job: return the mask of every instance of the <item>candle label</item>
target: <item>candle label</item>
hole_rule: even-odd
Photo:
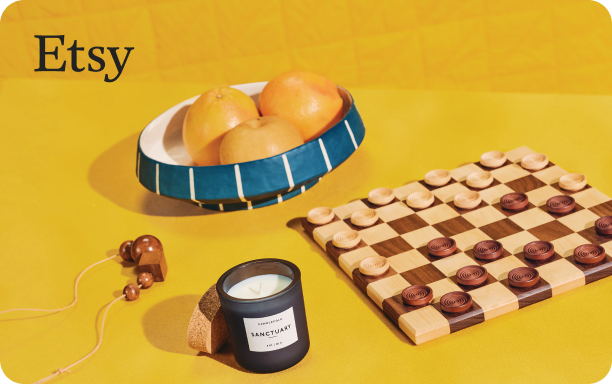
[[[250,351],[257,352],[263,352],[272,351],[284,348],[296,342],[298,339],[294,316],[293,307],[273,316],[259,318],[243,318],[244,322]]]

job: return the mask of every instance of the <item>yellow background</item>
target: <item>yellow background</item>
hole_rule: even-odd
[[[1,257],[0,310],[18,307],[56,308],[70,303],[75,276],[87,266],[115,252],[121,242],[149,232],[163,241],[169,266],[168,280],[144,291],[136,302],[118,302],[110,311],[102,347],[94,356],[57,380],[67,383],[302,382],[549,382],[594,383],[606,375],[612,361],[612,310],[610,303],[611,278],[416,347],[301,230],[298,218],[317,205],[338,206],[381,186],[395,187],[420,178],[431,168],[455,168],[493,149],[506,150],[525,145],[542,152],[570,172],[584,172],[592,185],[612,196],[610,142],[612,138],[611,23],[605,8],[591,1],[467,1],[345,2],[161,2],[64,0],[51,2],[24,0],[9,8],[0,22],[0,73],[4,79],[0,96]],[[265,80],[289,68],[307,68],[324,74],[351,90],[367,127],[366,139],[355,155],[304,195],[272,207],[253,211],[216,214],[152,194],[139,185],[134,173],[136,140],[145,124],[167,108],[216,84]],[[265,257],[286,258],[301,267],[312,347],[306,358],[291,370],[269,375],[249,374],[237,368],[229,346],[216,355],[199,354],[186,346],[186,326],[199,297],[230,267],[247,260]],[[32,382],[87,355],[97,341],[102,310],[137,274],[131,265],[110,261],[89,271],[81,281],[77,306],[67,311],[42,317],[35,313],[0,314],[0,363],[5,373],[16,382]],[[37,47],[33,34],[63,33],[88,48],[94,45],[136,47],[119,82],[104,84],[101,74],[35,74]]]

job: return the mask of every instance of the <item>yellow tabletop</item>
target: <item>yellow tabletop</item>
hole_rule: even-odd
[[[169,107],[208,88],[201,85],[119,82],[110,86],[100,81],[6,80],[0,97],[0,112],[3,134],[0,143],[0,195],[2,262],[0,285],[0,310],[17,307],[58,308],[72,302],[75,277],[87,266],[117,252],[120,242],[149,232],[163,241],[169,268],[167,280],[143,292],[136,302],[119,302],[109,311],[102,347],[93,357],[56,379],[65,383],[306,382],[515,382],[594,383],[608,374],[612,360],[612,309],[610,302],[612,279],[606,279],[416,347],[350,280],[301,229],[300,219],[311,207],[341,205],[379,186],[395,187],[420,178],[433,168],[453,168],[476,159],[487,150],[507,150],[525,145],[544,153],[568,171],[586,173],[591,184],[611,195],[612,97],[399,91],[351,89],[368,130],[362,147],[344,164],[303,195],[269,208],[229,213],[216,213],[150,193],[139,184],[134,172],[137,136],[145,124]],[[229,268],[246,260],[269,257],[291,260],[301,268],[312,350],[300,364],[280,373],[261,375],[244,372],[234,361],[230,345],[212,356],[189,349],[186,342],[187,323],[200,296]],[[59,314],[15,313],[0,315],[0,365],[9,378],[18,382],[33,382],[81,358],[97,344],[103,308],[137,277],[135,267],[112,260],[94,268],[81,279],[77,306]]]

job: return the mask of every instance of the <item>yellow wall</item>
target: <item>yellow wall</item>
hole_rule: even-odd
[[[65,34],[66,42],[59,54],[68,59],[67,47],[76,39],[87,49],[96,45],[104,46],[135,47],[120,81],[137,80],[152,80],[209,84],[231,84],[266,80],[283,71],[294,69],[307,69],[318,72],[345,86],[440,90],[467,90],[511,92],[612,94],[612,25],[609,14],[603,6],[590,0],[295,0],[257,1],[233,0],[103,0],[21,0],[5,10],[0,25],[0,77],[102,79],[104,74],[84,72],[35,73],[38,57],[38,42],[34,34]],[[107,69],[115,67],[107,53]],[[80,54],[84,63],[88,62],[86,50]]]

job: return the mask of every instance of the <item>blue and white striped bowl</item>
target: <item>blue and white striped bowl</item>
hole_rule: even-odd
[[[276,204],[305,192],[320,180],[322,176],[330,172],[347,159],[361,144],[365,135],[365,127],[350,94],[339,86],[339,91],[344,100],[345,115],[341,121],[318,138],[277,156],[239,164],[212,166],[196,166],[186,152],[182,140],[182,122],[188,108],[199,96],[191,98],[171,108],[156,118],[142,131],[138,143],[136,173],[141,184],[151,191],[161,195],[186,201],[208,209],[227,211],[244,210]],[[257,104],[259,95],[266,82],[232,86],[252,97]]]

